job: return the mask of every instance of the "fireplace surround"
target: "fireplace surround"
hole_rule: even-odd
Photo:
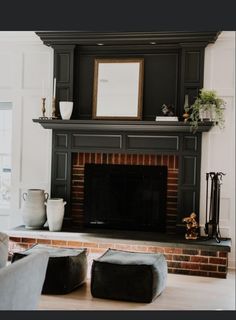
[[[72,120],[68,121],[64,120],[41,120],[35,119],[34,121],[39,123],[45,128],[49,128],[53,129],[53,134],[51,196],[64,198],[68,205],[66,209],[64,227],[71,230],[81,227],[83,223],[83,215],[81,215],[81,204],[79,198],[75,199],[75,186],[82,189],[79,180],[74,179],[76,174],[72,169],[74,165],[78,164],[74,169],[78,170],[78,178],[82,172],[79,173],[83,168],[79,167],[80,160],[82,167],[86,163],[112,163],[118,161],[122,164],[128,164],[132,163],[141,164],[154,164],[158,165],[169,163],[170,167],[169,174],[174,178],[177,185],[174,190],[169,189],[168,191],[175,191],[173,204],[169,198],[168,205],[173,208],[167,209],[168,220],[172,220],[167,229],[172,229],[173,233],[183,232],[184,226],[181,219],[193,211],[199,214],[200,169],[201,159],[201,142],[202,132],[210,130],[211,124],[207,123],[200,126],[197,133],[193,135],[190,131],[190,125],[181,122],[157,124],[156,122],[148,121],[140,121],[138,124],[134,121],[98,121],[94,120],[86,121]],[[174,211],[171,218],[171,209]],[[78,154],[77,159],[73,154]],[[74,212],[78,213],[77,217]]]
[[[175,233],[183,229],[182,219],[193,211],[199,214],[200,172],[201,160],[201,141],[202,133],[211,129],[211,123],[205,123],[200,126],[196,134],[191,134],[189,124],[182,122],[184,98],[188,93],[190,105],[203,87],[204,53],[205,47],[210,43],[214,43],[220,32],[211,32],[145,32],[111,33],[75,32],[36,32],[42,41],[54,49],[54,76],[57,80],[56,84],[56,115],[59,119],[47,120],[33,120],[40,123],[44,128],[53,129],[51,188],[51,197],[63,197],[67,203],[64,227],[82,227],[84,218],[82,214],[75,215],[75,211],[81,210],[84,205],[79,197],[75,198],[74,185],[81,182],[72,177],[77,174],[73,172],[74,154],[90,154],[92,158],[100,154],[104,157],[127,157],[127,163],[120,162],[120,165],[129,165],[130,158],[148,157],[152,159],[159,155],[165,159],[174,156],[178,163],[178,167],[175,173],[178,181],[176,190],[177,198],[173,204],[176,216],[172,216],[172,225],[167,223],[167,228],[172,227]],[[143,102],[142,120],[126,121],[92,120],[94,66],[95,60],[101,58],[112,59],[135,58],[141,58],[144,63]],[[153,121],[157,115],[161,115],[161,107],[163,103],[174,105],[175,114],[181,121],[172,123],[168,122],[158,123]],[[58,107],[61,100],[74,101],[74,107],[71,120],[61,120]],[[170,216],[169,208],[167,212],[168,220]],[[95,163],[93,160],[86,163]],[[99,47],[98,43],[104,44]]]

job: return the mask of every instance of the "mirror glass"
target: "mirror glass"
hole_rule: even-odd
[[[93,119],[134,119],[141,120],[142,106],[143,78],[143,59],[95,59],[94,81],[93,102]]]

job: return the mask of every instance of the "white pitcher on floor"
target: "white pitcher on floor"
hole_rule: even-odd
[[[23,193],[22,198],[23,196],[22,210],[21,208],[22,213],[22,217],[25,225],[25,228],[30,229],[41,229],[46,221],[46,209],[44,203],[46,199],[47,201],[48,195],[48,193],[45,193],[45,191],[41,189],[28,189],[26,193]]]
[[[50,198],[52,199],[48,199],[46,203],[45,201],[46,208],[47,220],[50,232],[51,231],[61,231],[62,226],[63,222],[64,214],[64,208],[66,204],[66,202],[61,198]]]

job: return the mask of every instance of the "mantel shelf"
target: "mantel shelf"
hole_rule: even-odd
[[[66,120],[52,119],[54,120],[33,119],[33,122],[38,123],[45,129],[68,130],[91,131],[127,131],[158,132],[167,132],[171,133],[178,132],[191,132],[190,124],[179,121],[180,122],[166,121],[159,122],[153,121],[119,121],[89,120]],[[197,132],[207,132],[212,128],[213,124],[210,122],[204,122],[199,125]]]

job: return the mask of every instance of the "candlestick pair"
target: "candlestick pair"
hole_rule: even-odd
[[[44,114],[46,114],[46,108],[45,106],[46,98],[42,98],[42,116],[38,118],[43,119],[48,119],[48,117]],[[53,97],[52,102],[52,116],[50,117],[51,119],[55,119],[57,118],[56,114],[56,110],[55,101],[56,103],[55,97]]]

